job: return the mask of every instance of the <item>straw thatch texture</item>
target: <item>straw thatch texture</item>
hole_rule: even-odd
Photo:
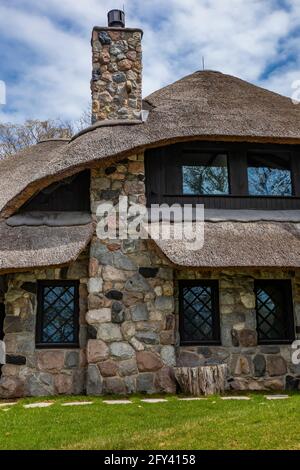
[[[62,227],[49,227],[45,226],[37,227],[28,227],[24,226],[18,227],[9,227],[3,220],[0,224],[0,272],[24,269],[30,267],[37,267],[61,265],[77,259],[79,255],[85,248],[91,239],[93,232],[93,227],[91,223],[84,226]]]

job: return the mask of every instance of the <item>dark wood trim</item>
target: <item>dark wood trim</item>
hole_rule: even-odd
[[[1,302],[0,303],[0,340],[3,340],[4,338],[4,328],[5,310],[5,304]]]
[[[221,345],[220,319],[219,298],[219,280],[178,280],[179,292],[179,324],[180,346],[207,345]],[[191,341],[182,339],[182,333],[184,330],[183,303],[183,288],[190,286],[202,286],[200,285],[209,286],[212,288],[212,297],[213,319],[213,334],[214,338],[210,341]]]
[[[58,182],[53,183],[32,196],[19,210],[20,213],[24,213],[32,211],[59,212],[79,211],[86,212],[90,212],[90,170],[84,170],[84,171]]]
[[[294,191],[294,195],[298,197],[300,197],[300,152],[299,150],[297,151],[292,152],[291,165],[292,175],[292,179]]]
[[[37,306],[36,329],[36,348],[41,349],[72,349],[79,348],[79,280],[42,280],[37,282]],[[43,314],[43,293],[44,287],[53,287],[56,286],[74,286],[74,312],[73,316],[74,322],[74,329],[76,340],[76,342],[70,343],[48,343],[42,342]]]
[[[286,145],[260,144],[198,141],[200,142],[188,142],[147,150],[145,154],[146,189],[147,205],[165,203],[170,205],[176,203],[183,204],[204,204],[207,209],[249,209],[272,210],[300,210],[300,146]],[[193,156],[183,154],[187,151],[197,151],[204,152],[222,152],[228,155],[228,168],[230,195],[187,195],[182,193],[182,182],[181,167],[184,163],[193,161]],[[293,196],[253,196],[248,194],[247,161],[248,152],[256,152],[264,154],[271,153],[275,155],[282,152],[290,156],[291,166]]]

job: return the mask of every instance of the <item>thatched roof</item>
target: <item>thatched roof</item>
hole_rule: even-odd
[[[130,125],[125,121],[96,125],[79,135],[69,143],[55,142],[44,142],[0,162],[0,210],[4,216],[8,216],[30,196],[49,183],[87,167],[102,159],[114,159],[152,146],[161,145],[181,140],[202,139],[232,140],[287,143],[300,143],[300,106],[294,105],[290,99],[255,86],[237,78],[217,72],[204,71],[192,74],[150,95],[145,101],[149,114],[147,121]]]
[[[234,77],[215,72],[204,71],[192,74],[150,95],[144,102],[144,108],[150,111],[146,122],[104,122],[96,124],[69,141],[46,141],[0,161],[0,218],[8,217],[36,192],[53,182],[92,166],[103,159],[110,161],[152,147],[184,140],[219,140],[300,144],[300,106],[293,105],[290,99],[257,87]],[[157,241],[158,245],[171,261],[179,265],[210,267],[239,266],[280,266],[293,267],[300,266],[299,225],[288,222],[205,222],[205,243],[203,249],[195,252],[187,250],[183,242]],[[0,224],[0,271],[50,265],[63,264],[75,259],[88,243],[92,235],[92,225],[76,227],[8,227],[3,220]]]
[[[190,246],[183,241],[155,240],[158,246],[171,262],[177,265],[184,266],[208,268],[241,267],[285,267],[295,268],[300,266],[300,224],[296,224],[284,222],[250,222],[246,223],[240,222],[205,222],[204,231],[204,243],[203,248],[195,251],[190,249]]]
[[[3,220],[0,224],[0,272],[25,269],[29,267],[39,267],[61,265],[77,259],[79,255],[85,248],[91,239],[93,232],[93,227],[91,223],[83,226],[63,227],[49,227],[45,226],[37,227],[29,227],[25,226],[17,227],[9,227]]]

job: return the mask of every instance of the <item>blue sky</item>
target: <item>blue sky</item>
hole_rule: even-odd
[[[202,68],[202,56],[204,56],[206,68],[232,74],[288,96],[293,93],[292,83],[300,78],[300,0],[41,0],[0,0],[0,80],[6,81],[7,103],[0,106],[0,121],[22,121],[29,118],[56,118],[76,120],[89,105],[91,65],[90,36],[93,25],[107,25],[107,10],[125,5],[127,26],[140,27],[144,30],[143,49],[144,76],[143,81],[143,95],[147,96],[151,92],[192,72]]]

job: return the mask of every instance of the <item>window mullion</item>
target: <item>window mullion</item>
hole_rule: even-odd
[[[230,194],[236,196],[247,196],[248,194],[247,164],[247,154],[246,150],[240,147],[237,149],[231,149],[228,154],[229,175],[230,187]]]

